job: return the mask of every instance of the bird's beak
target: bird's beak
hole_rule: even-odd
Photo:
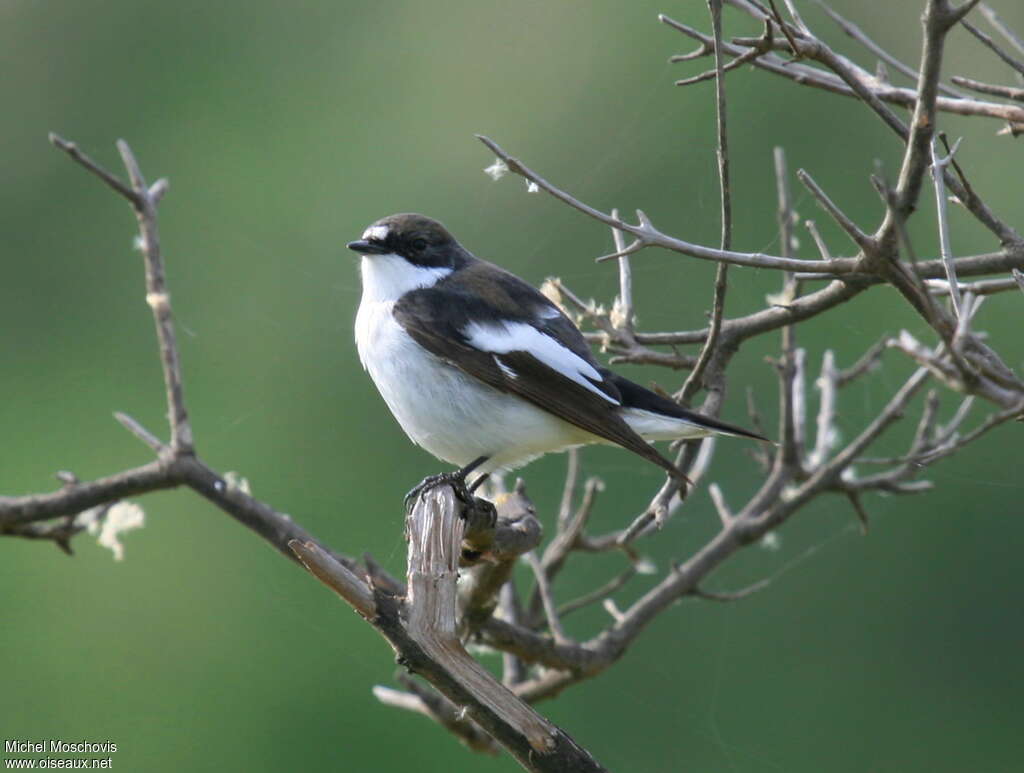
[[[358,240],[347,243],[347,248],[363,255],[382,254],[386,254],[390,251],[381,244],[368,241],[369,240]]]

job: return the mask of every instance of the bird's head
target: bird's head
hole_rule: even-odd
[[[348,243],[347,247],[363,256],[371,257],[375,255],[398,255],[417,267],[434,268],[456,268],[463,251],[454,238],[441,223],[420,214],[402,213],[388,216],[376,221],[366,229],[359,240]]]

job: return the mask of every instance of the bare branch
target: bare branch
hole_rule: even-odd
[[[752,47],[721,67],[722,73],[735,69],[771,50],[772,44],[773,29],[771,23],[766,21],[760,44]],[[718,56],[716,53],[716,67],[694,76],[676,81],[675,86],[687,86],[716,78],[718,72],[717,65]],[[700,56],[719,51],[720,35],[715,45],[707,51],[693,53]],[[672,57],[669,61],[676,62],[685,61],[696,56],[690,55],[683,57]],[[662,15],[658,18],[664,22],[666,17]]]
[[[801,32],[805,34],[811,34],[809,28],[803,20],[797,10],[793,0],[783,0],[791,17]]]
[[[460,713],[452,703],[436,692],[401,674],[399,679],[404,682],[410,691],[405,692],[381,685],[375,685],[372,689],[372,693],[382,704],[393,707],[421,714],[437,722],[454,734],[472,750],[494,755],[498,753],[500,747],[474,723],[459,716]]]
[[[504,492],[493,498],[496,520],[487,520],[474,546],[471,542],[468,528],[463,543],[460,564],[462,570],[459,586],[461,629],[464,634],[475,632],[494,612],[502,588],[509,584],[515,564],[520,556],[536,548],[541,543],[542,527],[535,515],[535,507],[527,495],[522,479],[518,479],[513,492]]]
[[[465,521],[460,516],[460,507],[451,487],[442,487],[419,499],[407,521],[409,544],[407,601],[399,607],[395,600],[381,594],[375,594],[377,614],[373,622],[401,656],[404,664],[428,681],[456,706],[465,707],[466,714],[530,770],[562,771],[568,768],[592,771],[604,770],[570,738],[512,694],[465,652],[457,634],[456,605],[456,577]]]
[[[532,551],[526,554],[526,559],[534,574],[538,594],[541,600],[549,629],[559,645],[571,642],[561,625],[556,605],[552,596],[546,573],[540,561],[535,552]]]
[[[760,55],[749,60],[752,65],[801,84],[844,96],[861,98],[895,130],[905,137],[906,127],[883,103],[912,107],[918,98],[915,89],[898,87],[880,81],[871,74],[835,53],[816,37],[799,45],[803,57],[816,59],[837,72],[831,72],[799,62],[792,63],[774,55]],[[968,98],[941,97],[937,103],[938,109],[954,114],[994,118],[1012,123],[1024,123],[1024,108]],[[702,44],[702,55],[708,55],[714,51],[712,37],[667,17],[662,17],[663,22]],[[723,43],[724,53],[737,58],[758,45],[760,40],[736,38],[732,43]],[[789,42],[776,40],[772,42],[772,48],[790,50]],[[762,22],[769,17],[765,14],[759,14],[755,17]]]
[[[919,76],[918,72],[898,59],[872,40],[860,27],[842,16],[822,0],[815,0],[819,7],[849,36],[861,44],[882,61],[886,63],[905,76],[916,82]],[[939,89],[951,97],[963,97],[961,93],[956,90],[940,84]]]
[[[979,11],[994,28],[1018,51],[1024,55],[1024,40],[1008,27],[990,6],[982,2],[979,6]]]
[[[957,318],[963,317],[962,302],[956,274],[955,263],[951,251],[944,182],[945,170],[955,154],[962,140],[958,139],[946,157],[940,157],[937,153],[933,139],[931,150],[932,162],[931,166],[936,198],[940,241],[940,251],[950,289],[950,295]]]
[[[312,540],[304,542],[291,540],[289,546],[306,569],[324,584],[333,590],[368,620],[372,620],[377,614],[377,608],[373,593],[363,580]]]
[[[705,591],[699,588],[690,591],[690,595],[706,600],[721,602],[729,602],[741,600],[762,590],[769,586],[771,582],[771,578],[766,578],[739,590],[735,591],[716,591],[718,592]]]
[[[1002,61],[1009,66],[1019,74],[1024,76],[1024,63],[1014,58],[994,41],[990,36],[983,32],[973,25],[966,21],[961,21],[962,25],[980,42],[991,51]]]
[[[804,270],[832,272],[838,274],[853,273],[856,263],[853,259],[838,258],[828,261],[812,261],[782,258],[761,253],[741,253],[729,250],[719,250],[692,243],[666,235],[641,218],[637,226],[624,222],[583,203],[556,187],[508,154],[489,138],[478,135],[478,139],[507,164],[511,171],[534,183],[541,189],[568,205],[610,227],[629,233],[641,242],[641,246],[655,246],[700,259],[754,267],[799,271]],[[609,259],[620,256],[613,254],[604,258]]]
[[[632,337],[634,319],[632,287],[632,275],[630,262],[621,231],[613,228],[612,231],[614,244],[619,257],[619,275],[620,283],[619,294],[613,312],[613,325],[622,329],[628,337]],[[613,209],[611,213],[613,218],[618,219],[619,215],[617,210]]]
[[[167,181],[158,181],[151,190],[146,184],[133,153],[125,141],[119,139],[117,146],[132,182],[130,188],[79,151],[75,145],[52,133],[49,138],[54,145],[67,153],[77,162],[102,180],[131,203],[138,221],[141,248],[145,258],[146,272],[146,301],[153,311],[167,395],[168,413],[171,432],[171,452],[191,455],[193,451],[193,439],[183,396],[180,363],[176,342],[169,296],[166,288],[156,215],[156,205],[167,189]]]
[[[732,523],[735,517],[725,501],[724,495],[717,483],[711,483],[708,488],[709,494],[717,511],[723,527],[728,528]]]
[[[93,507],[149,492],[176,487],[184,482],[179,470],[158,461],[153,462],[90,482],[80,482],[64,486],[58,491],[46,494],[35,494],[16,497],[0,497],[0,530],[62,516],[72,516]]]
[[[604,482],[593,476],[586,481],[581,502],[573,515],[558,532],[548,545],[543,554],[542,562],[547,580],[552,580],[561,569],[569,553],[577,547],[596,502],[597,494],[604,490]],[[535,607],[538,598],[531,602],[531,610]]]
[[[867,535],[869,528],[869,517],[867,512],[863,506],[860,495],[856,492],[848,489],[846,493],[847,498],[853,508],[858,519],[862,536]]]
[[[53,145],[66,153],[76,162],[98,177],[112,189],[127,200],[135,207],[138,203],[136,193],[132,188],[126,185],[114,175],[110,173],[85,154],[81,152],[76,143],[68,141],[56,134],[51,132],[48,139]]]
[[[887,347],[887,338],[883,338],[871,346],[857,361],[853,366],[837,374],[836,381],[838,387],[843,387],[875,368],[878,364]]]
[[[558,512],[557,523],[559,531],[563,531],[568,523],[573,511],[573,505],[580,472],[579,448],[571,448],[566,452],[567,470]]]
[[[1017,289],[1019,285],[1016,279],[1012,276],[1002,279],[984,280],[970,283],[958,282],[959,290],[962,295],[968,293],[978,296],[986,296]],[[935,280],[927,280],[926,284],[934,295],[948,295],[950,291],[950,284],[947,280],[937,279]]]
[[[838,434],[835,425],[835,417],[839,374],[836,368],[834,352],[830,349],[823,354],[820,374],[816,384],[820,393],[819,409],[816,424],[816,433],[815,446],[807,461],[808,467],[815,468],[826,461],[829,453],[834,445]]]
[[[717,134],[717,154],[720,188],[721,233],[720,247],[723,252],[731,250],[732,232],[732,205],[728,147],[727,116],[723,59],[721,48],[722,35],[721,22],[722,0],[707,0],[711,16],[715,46]],[[718,342],[723,318],[725,297],[727,289],[728,263],[720,262],[717,266],[709,331],[695,366],[679,392],[678,401],[687,406],[703,385],[703,377]]]
[[[874,253],[877,248],[874,240],[858,228],[848,216],[844,214],[804,169],[799,169],[796,174],[801,183],[805,185],[821,206],[850,237],[859,248],[866,254]]]
[[[917,462],[931,463],[948,456],[960,449],[972,443],[994,428],[1008,421],[1024,419],[1024,399],[1018,404],[996,413],[990,414],[982,424],[974,430],[957,439],[918,458]]]
[[[832,256],[828,247],[816,226],[815,220],[806,220],[804,224],[808,231],[811,235],[823,260],[831,260]]]
[[[145,444],[159,456],[168,450],[164,443],[158,438],[147,430],[133,418],[121,412],[114,412],[115,419],[131,433]]]
[[[622,587],[637,574],[636,568],[631,565],[603,585],[584,595],[560,605],[556,611],[560,619],[577,610],[598,602],[602,602]]]
[[[983,93],[1004,98],[1010,99],[1015,101],[1024,102],[1024,88],[1021,88],[987,83],[961,76],[952,76],[951,80],[958,85]]]

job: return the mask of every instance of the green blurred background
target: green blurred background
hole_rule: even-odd
[[[494,160],[471,135],[484,133],[595,207],[642,208],[665,230],[705,244],[718,241],[712,84],[677,90],[672,82],[709,64],[669,65],[666,58],[693,46],[655,19],[660,11],[708,30],[704,4],[648,0],[572,2],[199,2],[6,0],[0,7],[0,260],[0,493],[51,490],[58,468],[88,479],[147,461],[149,453],[110,418],[117,409],[164,433],[161,381],[129,209],[45,141],[56,130],[116,169],[115,139],[128,139],[149,178],[170,177],[161,226],[198,449],[213,466],[247,476],[255,495],[288,512],[329,544],[403,570],[400,494],[440,465],[406,440],[359,367],[350,331],[360,290],[354,260],[342,245],[380,215],[413,209],[442,219],[468,248],[536,282],[558,274],[578,293],[610,303],[618,285],[614,267],[590,259],[612,249],[607,230],[511,177],[494,183],[480,171]],[[785,527],[776,550],[747,549],[708,581],[716,590],[775,575],[771,588],[737,605],[685,601],[661,617],[615,668],[541,708],[617,771],[1020,771],[1022,619],[1018,575],[1023,534],[1018,426],[1008,426],[930,473],[937,490],[914,498],[869,497],[872,533],[859,537],[847,502],[823,497]],[[392,680],[393,655],[377,634],[322,588],[225,516],[187,491],[146,496],[147,528],[128,535],[122,564],[83,535],[71,560],[46,543],[0,541],[0,731],[4,738],[112,739],[116,770],[514,770],[509,758],[476,758],[430,722],[378,705],[369,688]],[[777,251],[771,149],[779,143],[857,220],[873,229],[881,210],[867,179],[876,158],[894,178],[900,147],[880,122],[855,103],[744,68],[729,79],[737,249]],[[690,329],[703,323],[714,267],[651,249],[635,259],[636,295],[643,330]],[[874,339],[905,327],[931,343],[932,337],[891,291],[879,289],[800,333],[814,367],[827,346],[848,366]],[[994,135],[998,123],[943,119],[974,184],[1009,221],[1022,226],[1020,146]],[[586,471],[609,481],[594,517],[595,531],[622,526],[643,506],[662,475],[632,455],[600,448],[583,452]],[[920,2],[862,4],[847,0],[834,4],[905,61],[917,57]],[[736,359],[724,417],[744,422],[743,388],[750,383],[769,422],[776,414],[770,336],[745,348]],[[642,544],[662,570],[703,543],[716,522],[704,487],[661,535]],[[910,368],[892,353],[885,367],[843,396],[840,422],[847,438],[874,416]],[[1021,297],[989,299],[979,320],[1014,367],[1021,365]],[[711,473],[735,506],[758,485],[754,464],[729,440]],[[1009,83],[1005,70],[961,30],[953,33],[949,71]],[[731,273],[730,315],[757,309],[780,282],[775,273],[740,269]],[[526,481],[549,527],[566,462],[556,455],[527,468]],[[571,562],[559,591],[561,601],[612,576],[622,559]],[[955,251],[963,255],[997,248],[988,235],[955,209],[951,216]],[[797,211],[817,220],[837,255],[852,248],[795,184]],[[912,234],[922,256],[936,253],[930,188]],[[874,66],[809,3],[800,3],[810,24],[838,46]],[[571,635],[589,637],[608,621],[597,609],[567,620]],[[679,374],[628,367],[631,377],[677,387]],[[747,19],[727,12],[726,34],[757,33]],[[1024,8],[1008,0],[995,5],[1022,32]],[[625,606],[655,580],[642,577],[615,597]],[[878,448],[898,452],[912,420]],[[957,401],[943,394],[944,417]]]

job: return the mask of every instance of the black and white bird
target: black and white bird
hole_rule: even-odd
[[[361,255],[362,297],[354,327],[359,357],[395,418],[412,441],[460,471],[433,477],[461,484],[469,473],[514,469],[545,453],[591,443],[614,443],[645,458],[684,482],[686,477],[648,441],[696,438],[716,434],[765,439],[755,433],[688,410],[598,364],[576,325],[541,292],[512,274],[471,254],[438,222],[419,214],[395,214],[377,221],[347,247]]]

